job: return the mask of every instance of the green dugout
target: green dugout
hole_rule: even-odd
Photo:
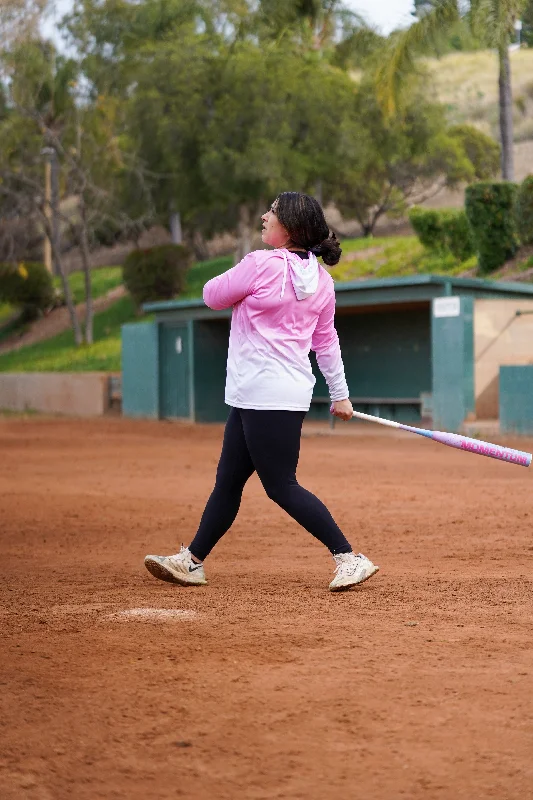
[[[424,275],[395,279],[369,280],[336,284],[337,304],[336,320],[352,402],[358,410],[402,421],[416,422],[451,431],[460,430],[464,421],[499,417],[499,369],[502,364],[521,364],[533,362],[533,313],[533,285]],[[155,315],[155,321],[122,326],[122,407],[124,416],[135,417],[181,419],[197,422],[225,422],[228,410],[224,403],[225,372],[231,310],[219,312],[207,308],[202,300],[176,301],[145,304],[144,310]],[[317,380],[310,417],[329,419],[327,387],[311,356]]]

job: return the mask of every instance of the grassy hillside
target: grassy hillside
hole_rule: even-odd
[[[429,273],[441,273],[456,275],[474,268],[476,264],[475,257],[463,263],[459,262],[451,255],[436,255],[425,250],[414,235],[403,237],[376,237],[372,239],[359,239],[342,241],[343,254],[339,265],[329,270],[336,281],[347,281],[360,279],[379,278]]]
[[[121,325],[135,319],[135,309],[128,295],[118,300],[108,309],[94,316],[94,345],[75,347],[72,330],[65,331],[51,338],[15,351],[0,355],[0,371],[21,371],[25,372],[44,371],[120,371],[120,335]]]
[[[213,259],[195,264],[189,271],[187,275],[186,288],[185,292],[181,295],[181,299],[193,299],[202,296],[202,291],[203,287],[207,281],[216,276],[231,268],[233,264],[233,256],[224,256],[219,258]]]
[[[498,134],[498,60],[496,54],[490,51],[480,51],[469,53],[455,53],[449,54],[440,59],[427,59],[426,63],[434,79],[439,100],[447,106],[450,122],[471,122],[496,138]],[[514,100],[515,142],[533,140],[533,48],[517,50],[510,55]]]
[[[92,270],[91,274],[92,294],[95,299],[104,295],[122,283],[122,268],[115,266],[113,267],[104,267]],[[69,275],[69,282],[73,295],[76,304],[85,300],[84,275],[82,272],[75,272]],[[62,288],[62,283],[60,277],[54,277],[54,286],[60,289]]]
[[[120,371],[121,325],[134,321],[145,321],[148,317],[139,317],[129,296],[117,300],[108,310],[94,314],[94,345],[75,347],[72,330],[65,331],[51,338],[15,351],[0,355],[0,371]],[[181,299],[201,297],[203,285],[212,277],[228,269],[232,264],[232,257],[224,257],[196,264],[188,273],[187,288]],[[94,297],[101,296],[122,283],[122,271],[119,266],[94,270],[92,276]],[[69,280],[76,302],[82,302],[84,294],[83,274],[78,272],[71,275]],[[10,311],[7,307],[2,310],[6,319]]]

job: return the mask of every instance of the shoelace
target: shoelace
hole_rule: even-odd
[[[170,559],[179,560],[177,561],[183,560],[184,554],[186,553],[187,549],[187,548],[182,545],[179,552],[169,556]]]
[[[339,560],[335,569],[335,573],[340,573],[345,571],[347,575],[351,575],[355,573],[356,570],[359,565],[361,560],[360,556],[354,555],[354,558],[349,560]]]

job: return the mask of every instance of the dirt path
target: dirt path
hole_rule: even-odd
[[[339,595],[327,593],[333,562],[323,548],[266,498],[255,476],[246,487],[240,517],[207,562],[208,587],[188,590],[155,581],[142,567],[145,552],[174,552],[193,533],[212,483],[222,434],[220,426],[190,428],[166,422],[0,420],[1,649],[0,653],[0,797],[4,800],[175,800],[241,800],[359,798],[374,800],[526,800],[533,797],[533,728],[532,565],[533,474],[521,468],[453,450],[401,434],[313,435],[309,428],[302,448],[300,481],[323,497],[352,542],[381,566],[379,575],[357,590]],[[131,610],[164,609],[167,618],[138,617]]]
[[[29,328],[21,335],[6,340],[0,344],[0,354],[18,350],[24,347],[52,337],[70,328],[71,324],[68,310],[66,306],[53,310],[45,316],[34,321]],[[93,300],[93,308],[95,313],[105,310],[126,294],[125,286],[121,285],[111,290],[107,294]],[[78,316],[82,322],[85,318],[85,302],[76,305]]]

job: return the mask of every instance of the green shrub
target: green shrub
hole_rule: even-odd
[[[464,151],[474,168],[474,175],[477,180],[486,181],[497,175],[500,167],[500,145],[491,137],[469,124],[461,124],[449,128],[447,133],[459,141]]]
[[[448,250],[460,261],[468,260],[475,252],[473,236],[464,210],[446,210],[424,209],[415,206],[410,210],[409,219],[422,245],[428,249],[438,252],[444,252]]]
[[[433,209],[424,209],[415,205],[409,212],[409,220],[419,240],[423,246],[431,250],[444,250],[446,246],[442,224],[442,213]]]
[[[0,264],[0,301],[7,303],[22,310],[24,317],[29,319],[34,318],[41,312],[55,304],[55,294],[51,275],[43,264],[34,262],[25,262],[17,264]]]
[[[518,233],[522,244],[533,244],[533,175],[530,175],[523,181],[518,190],[516,204],[516,214]]]
[[[127,257],[123,266],[123,281],[138,307],[143,303],[151,301],[171,299],[180,293],[184,287],[185,273],[191,262],[191,257],[189,251],[185,246],[169,244],[141,250],[132,251]]]
[[[461,210],[442,211],[442,226],[444,239],[447,247],[455,258],[462,262],[468,259],[475,254],[475,245],[472,233],[465,211]]]
[[[515,205],[517,185],[510,182],[486,182],[473,184],[467,187],[465,208],[467,217],[472,230],[479,262],[480,272],[486,274],[496,270],[515,254],[518,247],[518,238],[516,226]]]
[[[102,247],[111,247],[119,241],[123,233],[123,229],[116,223],[108,219],[104,219],[92,229],[92,236],[97,244]]]

